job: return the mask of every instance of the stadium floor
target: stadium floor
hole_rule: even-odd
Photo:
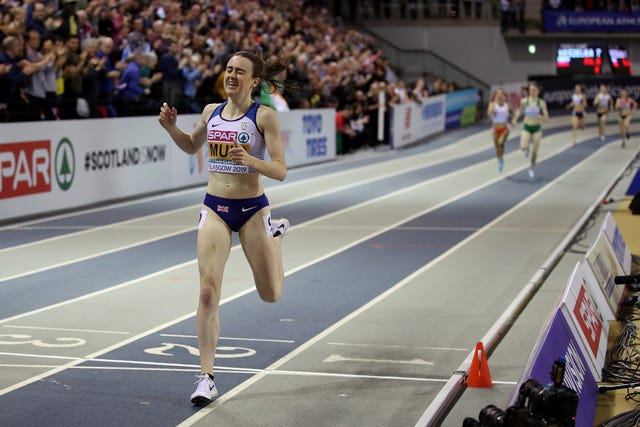
[[[620,200],[631,176],[622,173],[640,150],[637,136],[623,149],[614,122],[604,143],[592,125],[579,134],[577,146],[572,146],[567,117],[556,117],[546,124],[534,180],[527,176],[528,159],[517,149],[518,130],[513,130],[506,145],[505,170],[499,174],[488,125],[478,125],[442,134],[423,143],[398,151],[372,150],[338,158],[335,162],[293,169],[284,183],[265,181],[274,216],[288,216],[292,225],[284,241],[285,290],[277,304],[261,303],[254,289],[249,268],[236,240],[226,268],[221,310],[221,337],[217,348],[216,377],[220,398],[202,410],[188,403],[198,365],[195,323],[198,283],[195,255],[195,227],[204,190],[200,187],[0,227],[0,423],[4,426],[173,426],[177,425],[264,426],[415,426],[439,391],[548,257],[604,191],[623,174],[610,196]],[[540,329],[590,237],[591,226],[566,254],[489,359],[494,388],[467,389],[441,425],[460,427],[465,416],[475,417],[487,403],[504,407],[515,388]],[[596,223],[618,203],[600,206],[595,215]]]

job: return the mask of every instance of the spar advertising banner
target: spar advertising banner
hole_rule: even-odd
[[[96,119],[2,124],[0,136],[0,221],[75,208],[102,202],[207,183],[207,144],[196,155],[188,155],[179,149],[153,116],[110,119]],[[291,167],[335,158],[335,110],[300,110],[284,113],[279,113],[288,165]],[[179,115],[178,126],[186,132],[190,132],[200,119],[200,115]]]
[[[476,111],[479,97],[477,89],[465,89],[465,90],[449,93],[446,94],[446,117],[445,128],[448,129],[455,128],[461,126],[475,123],[476,117]]]
[[[206,151],[192,158],[178,149],[168,135],[159,125],[156,117],[136,118],[76,120],[2,124],[0,142],[0,220],[71,208],[98,202],[206,182]],[[194,127],[198,117],[179,117],[179,124],[185,132]]]
[[[581,346],[570,325],[570,321],[561,309],[555,309],[551,322],[533,352],[528,366],[520,380],[514,394],[511,398],[509,405],[514,405],[517,401],[519,389],[528,379],[533,378],[544,386],[552,384],[550,374],[554,362],[560,358],[564,358],[566,362],[566,368],[563,382],[563,386],[576,392],[579,397],[575,423],[576,426],[592,426],[595,416],[598,398],[598,384],[588,365],[587,357],[584,353]]]
[[[390,123],[390,136],[392,148],[399,148],[410,144],[428,136],[444,131],[445,127],[445,107],[446,95],[438,95],[422,100],[421,104],[413,102],[391,106]]]
[[[603,312],[609,308],[598,305],[593,293],[601,291],[595,290],[585,278],[588,274],[584,271],[590,267],[583,259],[575,267],[561,295],[559,307],[568,321],[569,327],[588,363],[587,364],[594,378],[599,382],[602,378],[602,372],[605,362],[606,350],[609,328],[609,324]]]
[[[640,27],[640,13],[636,12],[590,11],[585,12],[579,11],[550,11],[548,10],[543,12],[543,29],[548,32],[587,32],[604,33],[627,32],[637,32]]]

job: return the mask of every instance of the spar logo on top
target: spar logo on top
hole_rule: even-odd
[[[66,191],[72,186],[76,169],[75,155],[73,147],[68,138],[62,138],[53,149],[50,140],[27,141],[6,143],[0,144],[0,199],[4,199],[34,194],[51,192],[54,181],[61,190]]]

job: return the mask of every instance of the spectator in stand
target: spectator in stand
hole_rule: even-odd
[[[115,33],[116,29],[113,20],[113,13],[111,9],[107,6],[102,6],[98,12],[97,25],[97,29],[98,35],[111,37]]]
[[[184,58],[185,62],[181,69],[184,81],[183,102],[185,112],[195,114],[201,112],[202,108],[196,100],[197,88],[202,82],[206,65],[201,63],[201,58],[199,54],[196,53]]]
[[[95,38],[88,38],[82,42],[82,50],[86,57],[86,65],[83,69],[82,75],[83,79],[83,86],[82,97],[89,103],[90,117],[95,118],[102,116],[98,107],[101,99],[101,91],[104,81],[107,80],[106,65],[106,57],[102,56],[98,56],[99,48],[99,40]]]
[[[299,54],[292,62],[289,67],[287,73],[289,80],[295,83],[299,90],[296,91],[295,96],[287,98],[289,106],[293,109],[300,108],[310,108],[309,101],[311,94],[309,88],[310,79],[306,71],[306,55]]]
[[[380,84],[377,82],[373,82],[369,87],[366,100],[365,113],[368,117],[367,122],[368,131],[371,136],[371,140],[370,144],[374,146],[378,144],[379,111],[381,106],[380,101]]]
[[[94,36],[93,28],[87,17],[87,12],[84,10],[76,10],[76,16],[78,20],[78,33],[81,44],[86,40]]]
[[[27,21],[26,26],[27,30],[36,30],[41,37],[49,34],[50,32],[47,28],[45,21],[47,12],[43,3],[35,2],[30,4],[27,8]]]
[[[110,56],[113,49],[113,38],[106,36],[101,36],[99,39],[99,50],[97,56],[100,59],[104,60],[105,79],[102,80],[98,105],[98,109],[101,117],[117,117],[117,112],[113,104],[114,100],[114,93],[115,83],[122,73],[114,65]]]
[[[24,93],[28,100],[28,114],[25,118],[26,120],[37,121],[43,119],[54,120],[53,111],[47,100],[47,78],[54,72],[54,56],[51,51],[45,54],[41,53],[41,37],[37,30],[30,30],[26,36],[26,58],[30,63],[35,64],[38,70],[33,73],[27,81],[26,87]],[[42,63],[42,68],[36,65]]]
[[[475,9],[475,18],[478,19],[482,19],[483,9],[483,4],[484,0],[475,0],[475,5],[474,3]]]
[[[127,35],[126,41],[126,45],[122,51],[120,61],[125,62],[129,62],[131,56],[134,51],[141,51],[146,54],[149,54],[152,50],[150,44],[145,39],[141,32],[133,31]]]
[[[162,74],[163,98],[168,105],[174,106],[180,110],[182,107],[182,98],[183,78],[180,69],[180,57],[181,47],[176,39],[170,39],[167,52],[161,58],[159,64],[159,69]]]
[[[351,104],[347,104],[341,109],[336,111],[336,144],[339,149],[338,154],[348,154],[354,151],[354,144],[353,142],[357,135],[357,133],[350,127],[349,123],[354,113],[353,107]],[[330,106],[334,108],[338,103],[337,99],[333,98],[330,102]]]
[[[145,60],[145,53],[141,50],[132,52],[130,61],[123,73],[118,86],[119,102],[118,111],[125,116],[142,115],[149,111],[150,107],[147,97],[152,91],[148,88],[144,87],[141,80],[141,73],[140,69],[141,65]]]
[[[62,68],[62,77],[64,81],[62,100],[60,107],[60,119],[73,119],[81,117],[77,114],[78,101],[83,95],[83,73],[87,58],[87,52],[80,52],[79,36],[69,36],[65,44],[66,50],[66,60]]]
[[[56,40],[54,36],[50,35],[42,38],[42,44],[41,51],[44,56],[51,54],[55,58],[51,67],[46,66],[44,70],[45,74],[45,119],[51,117],[52,120],[59,120],[57,92],[57,79],[67,58],[63,55],[64,51],[62,44],[56,45]],[[52,111],[51,116],[47,110]]]
[[[6,36],[2,43],[3,51],[0,53],[0,69],[2,71],[0,81],[0,104],[6,104],[6,110],[3,115],[2,121],[22,121],[30,119],[29,110],[29,105],[25,100],[25,96],[23,92],[23,85],[25,85],[28,77],[41,70],[50,62],[53,60],[53,55],[47,55],[34,62],[22,58],[24,42],[19,36]]]
[[[144,87],[150,89],[149,99],[161,99],[162,93],[161,85],[156,84],[162,79],[162,74],[158,70],[158,60],[157,55],[153,52],[150,53],[144,55],[145,59],[141,65],[140,69],[141,71],[141,82]]]
[[[429,93],[428,88],[426,82],[424,78],[421,78],[416,81],[414,86],[412,92],[413,97],[421,101],[428,98],[429,97]]]
[[[351,146],[352,150],[369,149],[375,145],[375,141],[373,141],[368,127],[368,116],[364,114],[364,106],[360,103],[355,103],[354,106],[353,114],[349,121],[349,126],[356,134],[352,137]]]
[[[526,0],[512,0],[515,8],[515,15],[518,29],[520,33],[524,34],[526,31],[526,21],[525,16],[526,4]]]
[[[59,12],[55,20],[54,27],[55,25],[55,32],[61,36],[66,42],[71,36],[80,37],[79,20],[76,13],[77,0],[62,0],[62,8]]]
[[[500,29],[502,34],[506,34],[509,29],[509,24],[511,20],[511,0],[500,0]]]

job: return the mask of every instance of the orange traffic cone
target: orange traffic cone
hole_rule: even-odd
[[[475,354],[472,361],[467,380],[467,386],[472,387],[487,388],[491,388],[493,385],[484,347],[481,341],[476,344]]]

